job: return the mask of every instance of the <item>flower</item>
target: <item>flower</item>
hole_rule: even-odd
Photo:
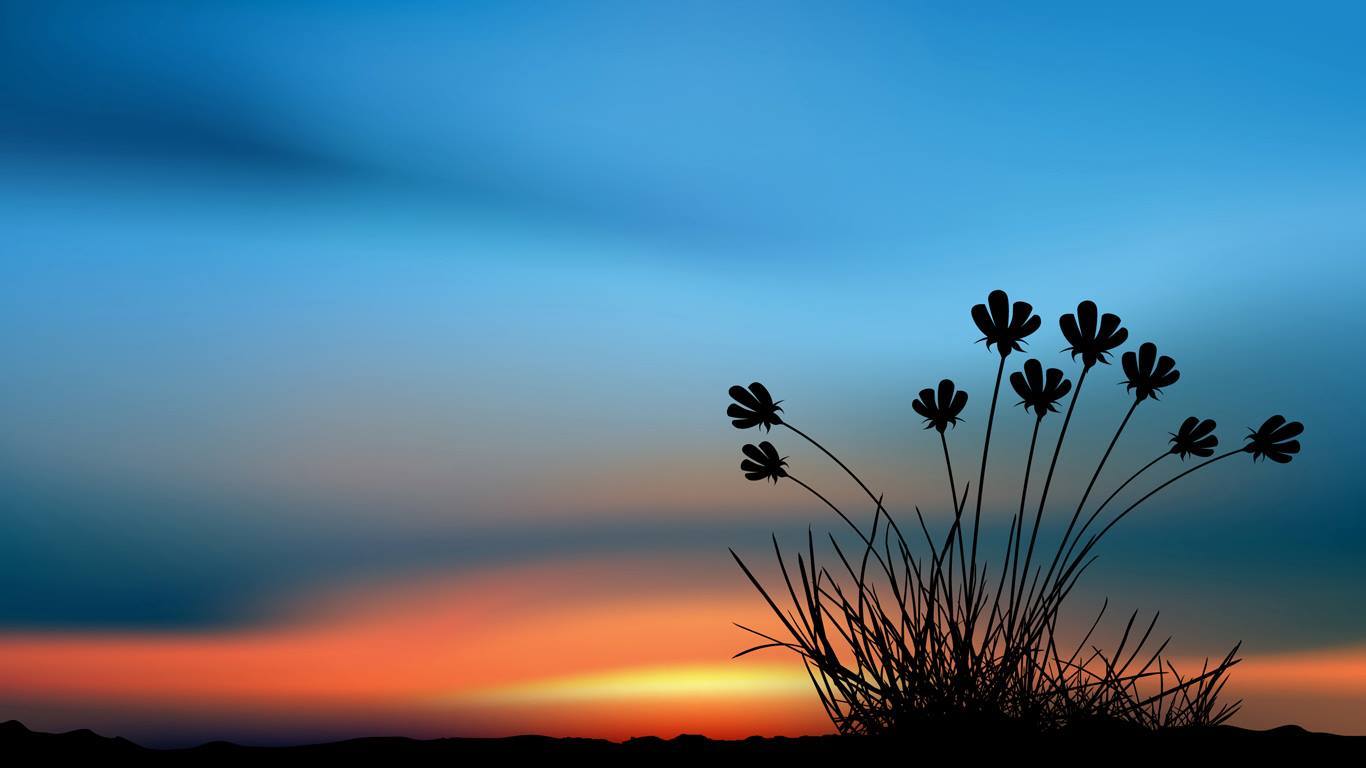
[[[1171,357],[1164,355],[1158,358],[1155,344],[1147,342],[1141,345],[1137,355],[1131,351],[1124,353],[1122,357],[1122,364],[1128,379],[1124,382],[1127,386],[1127,390],[1134,391],[1137,400],[1141,401],[1149,397],[1156,399],[1161,389],[1174,383],[1179,379],[1180,373],[1175,367],[1175,362]]]
[[[727,416],[733,419],[732,424],[739,429],[746,429],[761,425],[768,431],[772,426],[782,424],[781,418],[777,414],[783,410],[777,405],[782,401],[774,401],[768,390],[760,382],[753,382],[748,389],[738,385],[732,386],[729,390],[729,395],[736,401],[727,408]]]
[[[750,444],[745,444],[742,448],[743,453],[748,457],[740,463],[740,467],[748,480],[755,481],[770,479],[776,484],[779,478],[787,477],[786,466],[786,457],[779,457],[777,450],[769,441],[763,441],[757,446]]]
[[[1274,415],[1266,420],[1257,430],[1251,430],[1247,439],[1250,443],[1242,449],[1252,454],[1254,461],[1264,456],[1277,463],[1290,463],[1293,454],[1300,452],[1300,442],[1294,438],[1303,432],[1303,425],[1299,422],[1288,422],[1282,415]]]
[[[1036,331],[1042,325],[1038,315],[1032,315],[1032,305],[1022,301],[1015,302],[1011,311],[1007,294],[1001,290],[994,290],[989,294],[987,304],[976,304],[971,311],[973,319],[984,336],[980,341],[986,341],[989,350],[994,344],[1001,357],[1006,357],[1013,351],[1024,351],[1020,345],[1022,340]]]
[[[1197,417],[1191,416],[1184,420],[1177,433],[1171,433],[1173,446],[1169,452],[1175,454],[1183,460],[1190,454],[1203,459],[1212,455],[1218,443],[1218,437],[1212,434],[1217,422],[1209,419],[1201,420]]]
[[[1041,363],[1036,359],[1030,358],[1024,363],[1023,372],[1013,372],[1010,377],[1011,386],[1022,399],[1019,404],[1024,406],[1026,411],[1033,410],[1040,420],[1047,412],[1057,412],[1056,403],[1071,390],[1071,382],[1065,379],[1062,370],[1055,368],[1049,368],[1045,377]]]
[[[1087,300],[1079,304],[1075,315],[1065,315],[1060,318],[1061,331],[1070,345],[1062,351],[1070,351],[1074,360],[1078,354],[1082,356],[1084,367],[1088,369],[1098,362],[1108,364],[1107,354],[1127,339],[1127,330],[1119,326],[1121,321],[1118,316],[1108,313],[1100,317],[1100,323],[1097,329],[1097,308],[1094,302]]]
[[[938,397],[933,389],[927,388],[920,391],[919,398],[912,403],[913,409],[925,419],[926,429],[935,428],[942,434],[947,426],[956,424],[960,420],[958,416],[966,405],[968,398],[967,392],[955,391],[954,382],[945,378],[938,384]]]

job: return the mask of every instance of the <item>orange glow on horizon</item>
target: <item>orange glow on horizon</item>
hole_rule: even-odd
[[[212,632],[56,632],[0,634],[0,713],[48,731],[91,726],[146,741],[181,732],[226,739],[267,732],[287,741],[292,733],[366,734],[391,733],[424,737],[536,733],[613,738],[686,732],[722,737],[830,732],[830,728],[799,663],[781,652],[729,660],[748,640],[731,621],[754,622],[767,629],[765,607],[731,574],[655,558],[582,561],[500,568],[326,593],[284,607],[282,620],[264,626]],[[1366,733],[1366,647],[1251,657],[1236,668],[1229,692],[1248,701],[1240,723],[1264,727],[1288,722],[1351,733]]]

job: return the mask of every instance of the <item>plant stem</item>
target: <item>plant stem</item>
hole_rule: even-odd
[[[783,421],[782,425],[794,432],[823,452],[850,476],[862,489],[865,493],[876,505],[874,520],[874,526],[876,526],[879,514],[887,514],[880,498],[874,494],[868,486],[846,465],[836,456],[817,441],[788,422]]]
[[[1047,590],[1047,585],[1063,556],[1064,550],[1071,538],[1073,531],[1091,491],[1120,437],[1142,399],[1136,398],[1126,413],[1096,468],[1060,542],[1059,546],[1042,582],[1043,588]]]
[[[951,493],[950,492],[951,505],[957,508],[957,498],[956,489],[949,451],[948,452],[946,437],[944,432],[940,430],[941,444],[943,450]]]
[[[1078,516],[1085,504],[1094,485],[1132,415],[1142,400],[1136,398],[1134,402],[1130,407],[1109,444],[1098,465],[1078,505],[1077,512]]]
[[[846,465],[837,457],[817,441],[796,427],[785,421],[781,424],[799,435],[824,453],[838,465],[842,469],[863,489],[870,499],[876,500],[876,496],[860,478]]]
[[[945,433],[940,431],[941,440],[951,491],[951,503],[955,509],[955,517],[949,537],[945,543],[946,549],[950,546],[954,538],[954,532],[958,533],[957,540],[959,553],[960,569],[963,573],[963,577],[965,584],[967,579],[966,568],[966,560],[962,541],[960,520],[962,511],[957,502],[956,486],[954,479]],[[951,573],[952,567],[952,552],[950,551],[949,569]],[[943,559],[945,553],[941,551],[939,558]]]
[[[1022,583],[1024,579],[1028,579],[1028,574],[1047,497],[1056,465],[1079,395],[1091,366],[1084,366],[1082,373],[1078,378],[1077,385],[1073,390],[1046,477],[1031,535],[1024,566],[1021,571]]]
[[[844,513],[826,497],[818,491],[795,476],[789,473],[786,477],[805,489],[824,503],[855,531],[867,546],[872,547],[872,541],[862,533],[861,529]]]
[[[1184,477],[1194,472],[1230,456],[1245,452],[1245,448],[1238,448],[1211,458],[1178,474],[1159,485],[1130,505],[1096,534],[1091,537],[1079,553],[1073,558],[1060,576],[1057,583],[1049,596],[1050,601],[1060,592],[1060,587],[1065,584],[1078,566],[1106,533],[1137,507],[1157,493]],[[1043,611],[1047,601],[1042,600],[1038,610]],[[1148,465],[1156,464],[1157,459]]]
[[[1006,359],[1006,355],[1001,355],[995,380],[985,436],[983,446],[982,458],[979,470],[979,481],[975,508],[973,533],[971,551],[971,564],[972,580],[966,585],[970,603],[975,590],[976,574],[976,564],[982,503],[984,488],[984,482],[996,407]]]
[[[1209,459],[1182,472],[1153,489],[1129,506],[1104,528],[1091,539],[1097,541],[1116,524],[1142,503],[1160,491],[1182,478],[1200,469],[1230,456],[1246,452],[1245,448],[1238,448]]]
[[[1092,514],[1077,532],[1063,560],[1069,560],[1073,551],[1085,532],[1109,503],[1130,483],[1167,456],[1172,455],[1171,450],[1166,450],[1150,461],[1135,472],[1110,494],[1107,498]]]
[[[1043,418],[1043,413],[1038,413],[1032,432],[1025,473],[1022,486],[1019,510],[1017,516],[1016,535],[1013,542],[1008,542],[1006,557],[1011,566],[1011,584],[1010,599],[1007,606],[1009,613],[1009,622],[1007,630],[1007,637],[1011,634],[1016,616],[1016,593],[1020,543],[1023,537],[1024,512],[1038,434]],[[1021,581],[1020,588],[1024,587]]]

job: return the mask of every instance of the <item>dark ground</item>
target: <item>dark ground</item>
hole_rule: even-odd
[[[267,748],[213,742],[189,749],[153,750],[121,738],[105,737],[84,729],[60,734],[32,732],[16,720],[0,724],[0,764],[17,766],[62,763],[78,765],[109,761],[125,764],[201,764],[264,765],[305,764],[380,765],[441,763],[486,765],[493,761],[585,761],[639,765],[707,761],[709,766],[822,758],[837,762],[893,759],[907,764],[943,753],[983,758],[997,755],[1060,763],[1125,764],[1137,757],[1182,762],[1192,758],[1290,760],[1341,758],[1349,765],[1366,765],[1366,736],[1352,737],[1310,732],[1293,725],[1260,732],[1225,726],[1209,729],[1170,731],[1157,734],[1112,727],[1023,738],[984,730],[945,732],[941,729],[915,737],[892,740],[830,736],[715,741],[700,736],[642,737],[619,743],[604,740],[526,736],[499,739],[451,738],[426,741],[402,738],[365,738],[317,745]]]

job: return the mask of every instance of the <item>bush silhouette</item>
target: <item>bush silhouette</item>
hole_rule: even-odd
[[[910,537],[884,506],[883,499],[833,453],[784,418],[779,403],[761,383],[731,387],[728,414],[737,429],[784,427],[820,450],[856,482],[873,506],[873,521],[867,530],[795,473],[771,442],[743,446],[742,469],[749,480],[791,481],[822,501],[856,537],[857,546],[828,533],[829,549],[818,550],[810,529],[806,548],[789,561],[773,536],[783,592],[768,590],[732,549],[731,554],[779,621],[786,636],[777,637],[737,624],[763,641],[735,656],[772,648],[790,650],[802,659],[820,702],[840,733],[890,736],[929,723],[1007,723],[1041,732],[1100,721],[1152,728],[1217,725],[1235,714],[1240,703],[1219,701],[1240,646],[1194,673],[1182,674],[1163,656],[1169,641],[1150,647],[1157,616],[1139,633],[1131,613],[1117,644],[1109,652],[1090,642],[1108,607],[1108,599],[1079,643],[1064,646],[1059,628],[1062,606],[1095,558],[1095,548],[1114,526],[1158,492],[1194,472],[1240,453],[1285,464],[1298,452],[1302,425],[1276,415],[1251,432],[1245,445],[1216,455],[1215,422],[1191,416],[1184,421],[1158,455],[1138,469],[1083,518],[1094,486],[1136,409],[1180,380],[1175,361],[1149,342],[1121,356],[1125,384],[1133,399],[1088,482],[1057,545],[1040,547],[1039,537],[1058,460],[1087,376],[1098,365],[1107,365],[1129,336],[1118,317],[1085,300],[1058,322],[1071,357],[1082,365],[1074,385],[1062,371],[1030,358],[1009,379],[1023,409],[1034,417],[1018,505],[996,573],[979,554],[982,497],[1001,382],[1008,361],[1042,325],[1031,305],[997,290],[970,312],[988,349],[1000,356],[984,436],[972,520],[964,521],[970,488],[955,481],[946,431],[959,422],[969,397],[948,379],[921,391],[911,407],[940,438],[953,511],[947,533],[936,537],[918,506]],[[1201,460],[1148,490],[1117,513],[1101,516],[1121,492],[1168,457]],[[1030,483],[1041,426],[1048,415],[1062,413],[1062,421],[1035,507],[1030,507]]]

